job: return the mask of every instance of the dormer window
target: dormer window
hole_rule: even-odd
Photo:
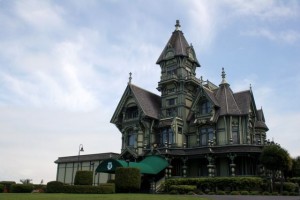
[[[200,114],[205,115],[205,114],[209,114],[211,112],[212,106],[210,102],[209,101],[205,101],[201,103],[200,108]]]
[[[138,107],[136,106],[131,106],[133,107],[128,107],[126,110],[125,119],[127,120],[134,119],[138,118]]]

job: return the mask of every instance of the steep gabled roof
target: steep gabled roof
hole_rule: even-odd
[[[248,114],[251,106],[251,94],[250,90],[248,90],[239,92],[233,94],[239,108],[241,112],[241,114],[245,115]]]
[[[257,119],[258,121],[262,121],[265,122],[264,114],[262,108],[258,110],[257,111]]]
[[[205,87],[203,87],[204,91],[209,98],[212,102],[214,105],[219,107],[220,106],[218,102],[218,101],[214,95],[214,92]]]
[[[132,96],[135,100],[135,101],[139,108],[143,111],[144,115],[152,118],[157,119],[159,118],[160,109],[161,105],[160,96],[157,95],[139,87],[134,85],[129,82],[113,115],[110,122],[116,124],[118,117],[122,111],[123,108],[126,102],[128,97]]]
[[[171,49],[174,51],[174,56],[183,56],[188,57],[188,49],[190,49],[193,51],[194,51],[192,46],[190,46],[184,36],[182,31],[180,29],[180,25],[178,20],[177,20],[175,25],[176,29],[172,34],[164,49],[160,55],[156,63],[157,64],[158,64],[165,59],[165,56],[168,50]],[[195,55],[194,57],[194,62],[198,65],[196,66],[200,66],[200,65]]]
[[[266,124],[265,122],[264,113],[263,115],[263,111],[264,110],[260,109],[258,110],[257,111],[257,121],[255,123],[255,127],[258,128],[262,129],[269,130],[269,129]]]
[[[160,109],[161,105],[161,101],[160,96],[157,95],[139,87],[132,84],[129,84],[130,87],[136,99],[138,104],[139,104],[145,115],[153,118],[158,119],[159,117]]]
[[[228,83],[222,83],[215,93],[216,98],[219,103],[220,107],[220,116],[225,115],[240,115],[241,113],[241,112],[237,103],[235,99],[232,91]]]

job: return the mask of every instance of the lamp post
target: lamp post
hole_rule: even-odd
[[[80,152],[83,152],[84,151],[83,146],[82,144],[79,145],[78,158],[77,171],[79,171],[79,162]]]

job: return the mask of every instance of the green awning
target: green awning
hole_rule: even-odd
[[[168,163],[163,157],[159,156],[149,156],[140,162],[127,162],[123,160],[109,159],[102,161],[96,169],[97,174],[98,173],[102,172],[103,173],[115,173],[116,168],[119,167],[132,167],[139,168],[141,174],[150,174],[154,175],[157,174],[163,170],[169,165]]]

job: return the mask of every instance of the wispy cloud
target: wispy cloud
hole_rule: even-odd
[[[291,1],[269,0],[264,1],[256,0],[246,1],[236,0],[231,0],[226,2],[227,6],[231,7],[234,14],[245,16],[256,17],[257,19],[274,21],[275,20],[280,20],[294,17],[299,16],[299,3],[296,1]]]
[[[261,28],[255,30],[245,31],[241,33],[242,35],[260,37],[265,38],[272,41],[280,43],[294,44],[300,41],[300,32],[293,30],[280,31],[276,31],[265,28]]]

